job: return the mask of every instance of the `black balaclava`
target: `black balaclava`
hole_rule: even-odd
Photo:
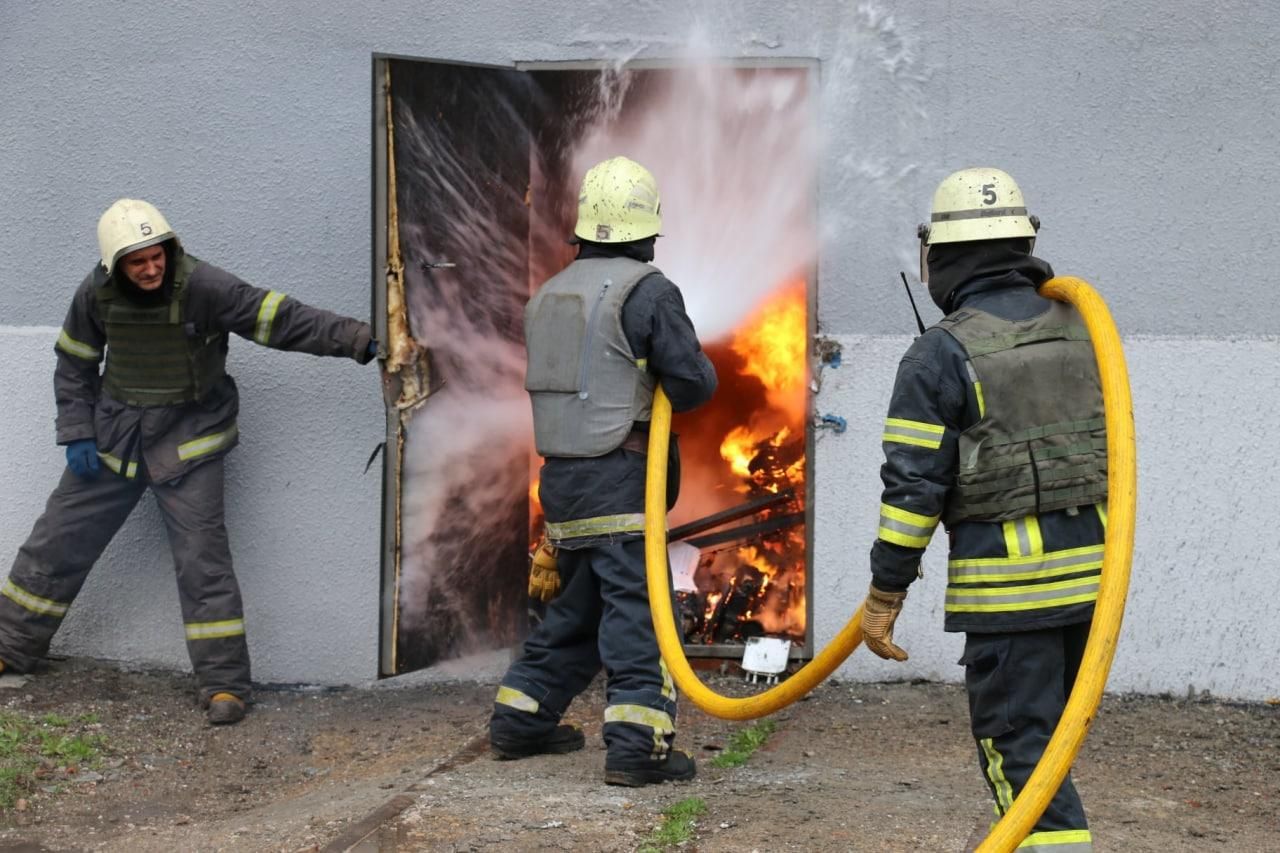
[[[181,252],[176,239],[167,239],[161,245],[164,249],[166,261],[164,277],[161,288],[151,291],[144,291],[127,277],[118,262],[111,275],[118,289],[129,301],[141,307],[149,308],[167,304],[172,297],[175,276]]]
[[[965,284],[978,279],[996,279],[1008,275],[1008,286],[1030,285],[1037,287],[1054,274],[1048,263],[1031,255],[1032,241],[1028,238],[1008,238],[1008,239],[937,244],[929,247],[927,258],[929,292],[934,302],[944,313],[949,314],[956,309],[955,296]]]
[[[645,263],[651,263],[655,256],[657,234],[650,237],[633,241],[618,243],[599,243],[575,238],[578,248],[577,259],[604,258],[621,256]]]

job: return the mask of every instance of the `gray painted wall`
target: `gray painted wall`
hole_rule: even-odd
[[[0,428],[10,450],[0,512],[0,559],[8,559],[29,531],[62,461],[52,444],[51,345],[69,297],[94,260],[94,224],[103,207],[122,194],[149,198],[168,214],[192,251],[256,283],[341,312],[367,317],[369,274],[370,55],[377,52],[491,63],[675,55],[693,34],[720,55],[818,57],[823,81],[821,327],[852,350],[818,405],[851,418],[848,434],[823,437],[817,454],[818,639],[825,641],[859,601],[874,519],[878,422],[910,319],[894,276],[915,263],[913,235],[937,180],[952,169],[985,161],[1012,171],[1045,224],[1038,250],[1061,271],[1084,276],[1101,288],[1131,344],[1143,487],[1133,599],[1113,686],[1181,692],[1189,684],[1244,698],[1276,695],[1278,618],[1266,608],[1280,564],[1274,535],[1259,520],[1278,504],[1276,308],[1266,297],[1280,254],[1273,228],[1280,107],[1279,6],[1258,0],[1208,4],[1000,2],[981,5],[823,2],[609,3],[384,2],[364,8],[329,0],[259,4],[176,2],[141,10],[122,3],[0,2],[0,186],[8,215],[0,234]],[[230,459],[229,524],[247,602],[256,677],[265,681],[358,682],[377,671],[378,485],[359,470],[383,428],[373,368],[263,351],[238,341],[232,363],[244,394],[243,445]],[[186,665],[167,552],[153,506],[132,518],[89,582],[57,644],[59,651]],[[954,639],[940,635],[942,553],[935,547],[930,575],[912,597],[903,630],[913,661],[894,671],[856,655],[847,674],[956,676]],[[1217,629],[1179,624],[1210,612]]]

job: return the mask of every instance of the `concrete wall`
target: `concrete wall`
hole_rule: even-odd
[[[1273,228],[1280,66],[1270,39],[1280,25],[1280,7],[1258,0],[1215,3],[1210,11],[1143,0],[1120,4],[1004,0],[979,6],[747,0],[739,3],[385,2],[369,7],[324,0],[246,5],[188,0],[140,9],[118,3],[0,4],[0,184],[7,214],[0,238],[0,422],[8,463],[0,505],[0,554],[12,554],[25,536],[58,472],[49,388],[50,346],[73,288],[93,262],[93,225],[104,206],[121,194],[149,198],[170,216],[192,251],[255,282],[341,312],[368,315],[370,55],[378,52],[509,65],[515,61],[675,55],[693,35],[718,55],[818,57],[823,81],[821,329],[847,346],[844,367],[828,376],[818,407],[850,418],[849,433],[823,436],[818,448],[817,581],[819,640],[827,639],[862,595],[875,510],[878,423],[910,320],[894,276],[914,263],[913,234],[936,180],[955,167],[986,162],[1011,170],[1045,224],[1038,250],[1061,271],[1088,277],[1103,291],[1129,341],[1139,425],[1141,505],[1133,598],[1112,686],[1150,691],[1200,689],[1251,699],[1280,693],[1276,666],[1280,619],[1267,609],[1280,563],[1268,515],[1279,502],[1277,346],[1271,276],[1280,259]],[[378,484],[359,472],[382,427],[373,369],[261,351],[243,343],[233,348],[233,366],[244,392],[243,447],[231,457],[228,501],[233,544],[248,605],[256,677],[264,681],[356,682],[376,673]],[[153,506],[132,518],[92,577],[57,643],[59,651],[185,665],[169,561]],[[958,677],[956,641],[940,634],[943,555],[934,552],[901,629],[913,661],[893,670],[857,656],[846,674]]]

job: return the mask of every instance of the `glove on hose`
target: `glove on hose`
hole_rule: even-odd
[[[893,643],[893,634],[894,624],[906,598],[907,592],[888,592],[880,590],[872,584],[863,606],[863,641],[868,650],[882,658],[905,662],[909,658],[906,651]]]
[[[560,591],[560,578],[557,566],[556,548],[547,541],[543,541],[533,556],[531,562],[528,585],[528,597],[545,603],[551,601]]]
[[[67,467],[79,478],[88,480],[96,478],[100,471],[100,462],[97,454],[96,441],[92,438],[73,441],[66,445],[66,451]]]

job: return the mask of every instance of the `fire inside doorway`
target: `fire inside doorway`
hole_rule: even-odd
[[[812,486],[808,340],[812,339],[815,287],[814,68],[801,63],[746,66],[703,62],[651,66],[536,66],[508,69],[378,57],[375,62],[375,318],[391,352],[385,377],[389,436],[385,455],[382,670],[387,676],[515,644],[529,628],[525,587],[529,550],[542,534],[529,403],[523,388],[522,310],[534,288],[572,260],[577,187],[589,165],[620,153],[647,165],[660,183],[664,224],[655,262],[678,286],[721,381],[713,402],[675,420],[682,466],[681,496],[670,519],[671,567],[689,655],[740,658],[746,639],[763,635],[790,640],[792,658],[812,657],[808,516]]]

